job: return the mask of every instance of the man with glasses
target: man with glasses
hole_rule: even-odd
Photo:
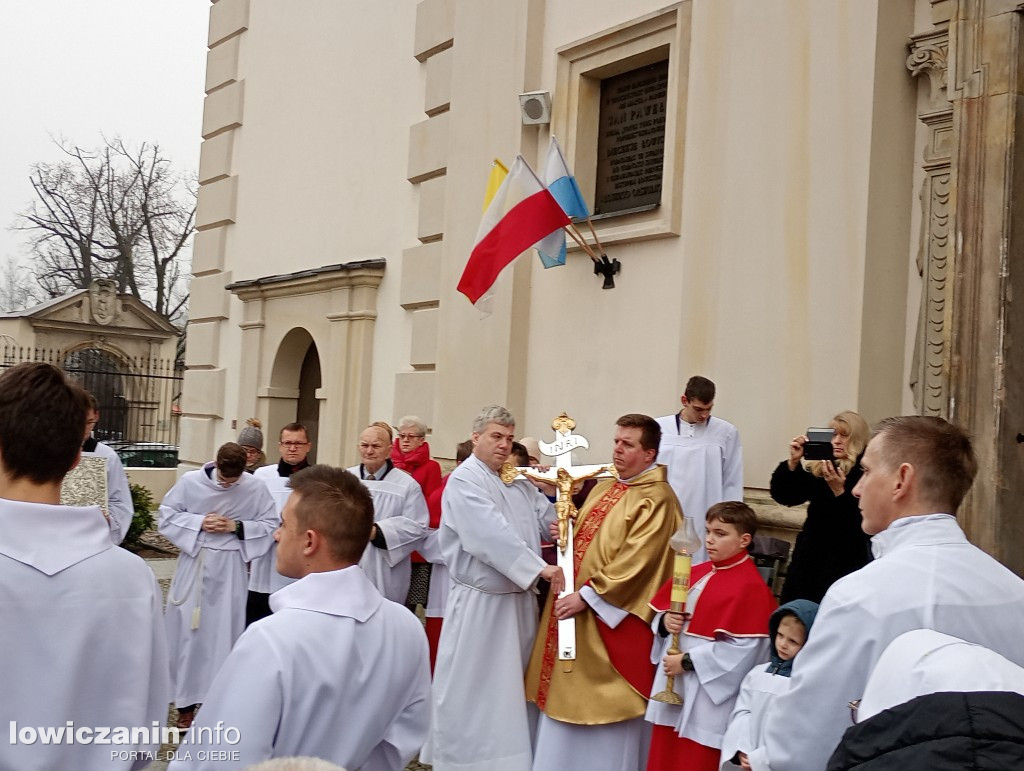
[[[165,497],[160,507],[159,532],[181,550],[168,595],[165,613],[174,702],[179,711],[178,728],[190,728],[196,706],[203,701],[214,676],[244,628],[247,582],[246,563],[269,551],[280,519],[267,487],[245,472],[245,453],[238,444],[227,443],[218,449],[216,460],[183,475]]]
[[[404,603],[409,592],[411,572],[411,555],[427,533],[429,518],[426,502],[419,485],[409,474],[396,468],[390,457],[392,446],[391,427],[386,423],[378,422],[367,427],[360,435],[358,445],[362,463],[347,470],[360,478],[372,495],[374,503],[374,525],[371,531],[371,539],[359,564],[371,581],[386,598],[400,604]]]
[[[311,448],[307,428],[302,424],[293,421],[281,429],[279,439],[280,461],[276,464],[266,465],[255,470],[253,475],[266,485],[276,505],[276,510],[279,516],[291,492],[289,481],[292,474],[309,466],[308,458]],[[269,598],[272,593],[290,584],[294,580],[280,574],[276,568],[276,552],[277,546],[275,541],[267,553],[254,559],[250,565],[249,589],[246,607],[246,626],[271,614]]]
[[[743,475],[742,452],[738,431],[730,422],[711,416],[716,392],[715,382],[701,376],[693,376],[688,380],[681,398],[682,409],[677,413],[656,419],[662,431],[658,460],[668,467],[668,481],[678,497],[684,516],[692,519],[697,532],[702,538],[705,530],[705,514],[710,507],[720,501],[743,501]],[[706,561],[707,555],[703,544],[694,557],[694,564]]]

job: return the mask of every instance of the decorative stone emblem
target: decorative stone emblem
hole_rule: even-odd
[[[117,294],[117,283],[111,279],[98,279],[93,281],[89,288],[90,305],[92,317],[95,322],[102,325],[108,325],[116,320],[118,307]]]

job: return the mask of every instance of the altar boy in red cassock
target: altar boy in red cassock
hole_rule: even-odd
[[[668,673],[675,676],[674,690],[683,697],[682,707],[650,699],[645,719],[654,724],[647,771],[718,771],[721,743],[744,675],[757,663],[767,660],[769,649],[769,615],[778,605],[747,551],[756,530],[756,514],[744,503],[731,501],[716,504],[707,511],[706,547],[710,561],[693,567],[685,614],[670,613],[671,580],[665,583],[650,604],[658,613],[651,624],[657,633],[652,652],[652,662],[660,665],[651,694],[664,690]],[[667,655],[673,632],[680,632],[679,654]]]

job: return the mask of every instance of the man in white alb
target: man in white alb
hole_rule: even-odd
[[[37,769],[143,768],[150,763],[147,753],[157,753],[161,736],[153,744],[133,733],[130,743],[114,746],[80,740],[99,728],[164,726],[170,692],[159,587],[151,570],[140,558],[112,544],[108,525],[99,506],[77,507],[59,505],[61,481],[78,460],[88,409],[87,395],[50,364],[35,362],[17,365],[0,373],[0,569],[0,679],[4,695],[0,702],[0,722],[5,728],[0,744],[0,769]],[[60,732],[58,741],[42,741],[41,731]]]
[[[537,716],[536,706],[525,702],[524,673],[538,624],[535,586],[538,578],[548,579],[555,597],[564,589],[563,573],[559,567],[547,564],[540,556],[540,544],[555,519],[554,508],[532,483],[521,477],[506,485],[496,473],[509,456],[515,428],[514,417],[503,406],[486,407],[473,422],[473,453],[448,478],[442,501],[444,513],[439,532],[440,546],[451,580],[435,669],[432,733],[421,757],[437,771],[530,771],[532,763],[532,738]]]
[[[164,498],[160,507],[159,532],[181,550],[168,594],[165,616],[175,703],[179,710],[178,728],[190,727],[197,704],[203,701],[211,680],[244,628],[247,583],[246,563],[268,550],[280,520],[267,487],[245,471],[245,451],[233,442],[219,447],[216,460],[183,475]]]
[[[658,418],[662,433],[658,459],[668,467],[668,481],[678,497],[684,516],[692,519],[697,533],[703,538],[706,511],[715,503],[732,500],[743,501],[743,474],[742,451],[738,431],[731,423],[711,415],[716,392],[715,384],[704,376],[693,376],[688,381],[681,398],[682,408],[678,413]],[[706,561],[707,555],[703,544],[693,558],[695,564]]]
[[[359,564],[371,581],[387,599],[404,604],[410,585],[412,552],[420,545],[428,530],[429,515],[425,499],[418,483],[408,474],[394,467],[390,459],[393,439],[388,424],[375,423],[364,429],[359,438],[359,447],[362,463],[347,470],[357,476],[370,491],[374,501],[374,522],[369,543]]]
[[[308,457],[311,450],[311,444],[306,426],[294,422],[286,425],[281,429],[279,438],[280,458],[278,463],[260,467],[253,472],[253,476],[265,484],[274,500],[278,515],[282,511],[291,491],[289,481],[292,474],[309,466]],[[250,563],[249,586],[246,608],[246,626],[270,614],[269,600],[270,594],[291,583],[293,579],[283,576],[276,569],[276,542],[266,554],[256,558]]]
[[[295,473],[277,537],[277,570],[295,581],[271,596],[273,615],[257,622],[246,630],[219,671],[193,729],[177,756],[191,755],[191,761],[171,764],[171,769],[221,769],[227,766],[210,751],[235,750],[240,754],[230,764],[238,769],[271,757],[312,756],[363,771],[402,771],[422,745],[429,726],[430,681],[427,647],[419,621],[402,606],[385,599],[357,566],[373,525],[373,501],[367,490],[350,472],[318,464]],[[218,743],[212,730],[219,724],[236,728],[240,739],[237,744]]]
[[[976,474],[977,462],[969,437],[958,428],[938,417],[906,416],[882,421],[861,459],[863,474],[852,493],[859,498],[864,531],[872,536],[873,562],[833,583],[825,595],[807,643],[794,662],[790,691],[778,698],[765,721],[765,743],[747,757],[754,771],[821,771],[851,722],[849,702],[860,699],[877,661],[894,638],[913,629],[932,629],[985,647],[1024,667],[1024,581],[969,542],[956,521],[956,513]]]

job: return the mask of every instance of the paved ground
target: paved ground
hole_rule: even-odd
[[[146,562],[152,568],[165,597],[169,589],[171,579],[173,575],[176,558],[146,558]],[[147,771],[164,771],[168,766],[167,760],[176,748],[175,744],[161,746],[159,757],[164,759],[153,762],[147,767]],[[406,771],[429,771],[431,766],[414,761],[408,765]],[[168,726],[174,725],[177,718],[177,711],[171,706],[168,716]]]

